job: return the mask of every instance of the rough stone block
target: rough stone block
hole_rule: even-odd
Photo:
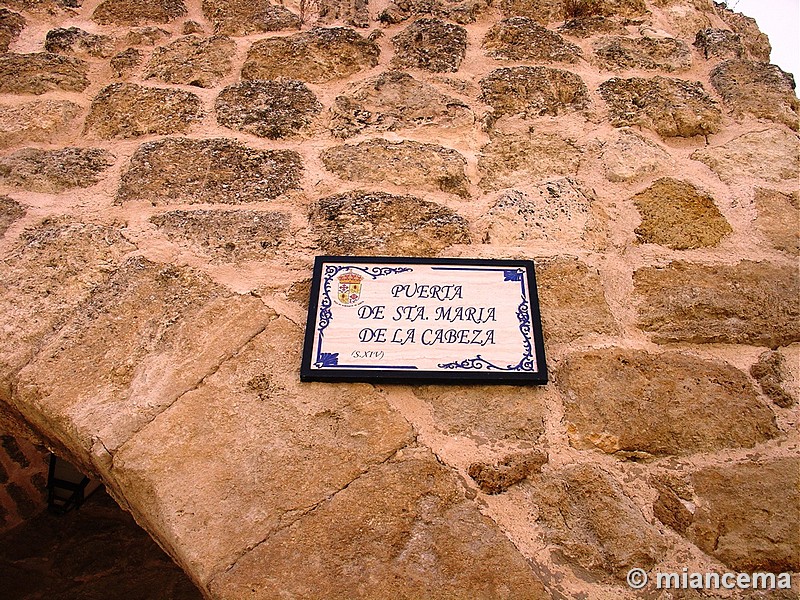
[[[599,272],[577,259],[565,257],[559,257],[552,260],[537,261],[536,270],[538,291],[542,315],[542,321],[545,340],[554,343],[567,343],[587,334],[614,335],[620,332],[607,304]]]
[[[759,30],[756,20],[741,13],[737,13],[729,9],[725,3],[719,3],[715,2],[714,7],[717,14],[731,29],[739,35],[741,40],[747,51],[754,60],[765,62],[769,62],[771,51],[771,46],[767,35]]]
[[[474,124],[474,116],[469,107],[459,100],[441,93],[435,87],[415,79],[407,73],[391,70],[353,86],[344,94],[337,97],[331,110],[331,130],[336,137],[344,138],[371,131],[393,131],[428,126],[447,128],[466,127]]]
[[[0,237],[2,237],[11,225],[26,214],[26,210],[17,202],[7,196],[0,196]]]
[[[272,4],[269,0],[203,0],[202,5],[203,14],[213,25],[215,33],[234,36],[241,36],[253,34],[291,29],[300,29],[301,21],[299,17],[281,5]]]
[[[586,108],[589,103],[588,89],[582,79],[574,73],[542,66],[537,67],[519,66],[494,70],[480,81],[482,92],[479,99],[493,107],[495,117],[520,114],[527,118],[545,115],[556,116]]]
[[[0,8],[0,53],[7,53],[11,42],[18,38],[20,33],[24,28],[26,24],[25,18],[19,14],[4,8]]]
[[[230,263],[248,260],[262,260],[272,257],[287,235],[290,217],[285,213],[275,212],[240,210],[233,211],[211,210],[198,210],[196,211],[174,211],[155,215],[149,219],[173,241],[181,244],[186,243],[211,257],[214,262]]]
[[[751,366],[750,373],[758,382],[762,392],[781,408],[789,408],[798,403],[797,392],[797,384],[793,385],[791,372],[788,367],[786,357],[779,351],[766,351],[759,356],[758,362]]]
[[[150,88],[130,83],[115,83],[102,88],[93,101],[85,123],[85,130],[105,139],[126,138],[137,137],[150,134],[168,134],[187,131],[192,124],[202,119],[203,113],[200,99],[192,93],[177,89]]]
[[[114,164],[116,157],[106,150],[93,148],[65,148],[57,150],[43,150],[35,148],[24,148],[4,157],[0,157],[0,182],[31,191],[50,193],[58,193],[68,189],[89,187],[100,181],[105,171]]]
[[[29,54],[18,54],[12,53],[0,54],[0,93],[11,94],[31,94],[38,95],[58,90],[70,92],[82,92],[88,87],[89,81],[87,77],[88,65],[82,59],[41,52]]]
[[[110,60],[110,64],[117,77],[121,78],[126,77],[138,66],[142,63],[144,56],[143,52],[136,48],[129,48],[118,53]]]
[[[378,15],[377,20],[386,25],[391,25],[403,22],[414,16],[421,16],[434,17],[451,21],[463,25],[475,22],[478,17],[486,12],[490,4],[489,0],[394,0],[389,2],[388,6]]]
[[[774,248],[796,256],[800,254],[800,229],[798,225],[800,221],[800,195],[797,190],[790,194],[786,194],[765,188],[755,188],[755,203],[758,214],[756,220],[756,227]]]
[[[470,243],[470,235],[467,221],[449,208],[411,196],[397,196],[382,192],[353,191],[321,199],[312,205],[310,217],[319,241],[320,247],[330,254],[358,255],[369,254],[380,254],[400,256],[433,256],[450,245]]]
[[[593,44],[594,54],[601,68],[614,71],[639,69],[644,70],[657,70],[669,72],[690,69],[692,62],[692,54],[687,44],[675,38],[651,37],[644,37],[634,38],[618,36],[602,38]]]
[[[506,456],[500,461],[493,463],[485,463],[479,462],[470,464],[467,472],[485,494],[496,494],[504,492],[510,487],[524,480],[532,474],[541,472],[541,468],[548,460],[547,454],[535,451],[524,453],[516,453]]]
[[[76,104],[67,100],[37,100],[33,102],[24,102],[0,105],[0,148],[5,148],[19,144],[35,142],[51,142],[61,134],[72,129],[75,121],[82,109]]]
[[[154,46],[163,40],[171,36],[170,32],[167,31],[162,28],[154,26],[139,27],[132,28],[123,40],[128,46]]]
[[[249,148],[236,140],[220,139],[197,140],[182,138],[168,138],[142,144],[132,156],[129,168],[123,173],[116,202],[148,201],[154,204],[216,203],[237,204],[273,199],[290,190],[299,188],[302,169],[301,157],[292,150],[257,150]]]
[[[719,58],[742,58],[746,52],[738,34],[730,30],[713,28],[707,28],[698,31],[693,45],[697,48],[706,59]]]
[[[795,84],[793,76],[783,71],[776,65],[735,59],[726,61],[714,68],[710,75],[712,84],[737,116],[746,114],[780,123],[794,130],[800,128],[800,104],[795,93]]]
[[[149,22],[162,23],[167,23],[187,14],[187,10],[183,0],[149,0],[145,2],[137,0],[103,0],[93,12],[92,19],[100,24],[109,25],[134,26]]]
[[[524,16],[532,18],[541,24],[546,25],[551,22],[557,22],[601,16],[614,17],[637,17],[648,13],[644,0],[578,0],[566,2],[562,0],[501,0],[501,10],[505,16]]]
[[[637,125],[653,130],[663,137],[690,137],[715,133],[721,128],[722,114],[716,104],[706,93],[701,83],[661,77],[658,76],[650,79],[640,78],[623,79],[613,78],[601,84],[599,90],[601,96],[609,106],[611,123],[617,127]]]
[[[77,27],[55,29],[48,32],[45,41],[45,50],[50,53],[67,54],[85,58],[109,58],[114,54],[115,42],[111,36],[91,34]]]
[[[490,519],[482,515],[465,497],[456,478],[425,449],[407,449],[382,465],[374,467],[306,516],[273,534],[255,549],[242,557],[231,569],[215,578],[209,589],[219,598],[238,598],[245,594],[266,599],[283,592],[300,597],[323,595],[329,597],[460,598],[467,589],[469,597],[490,598],[508,597],[543,600],[549,596],[525,559]]]
[[[624,128],[615,132],[610,140],[603,142],[600,158],[606,178],[613,182],[622,182],[633,181],[654,174],[668,166],[671,158],[668,152],[658,144],[644,137],[632,129]]]
[[[583,54],[579,47],[564,40],[560,35],[545,28],[531,19],[524,17],[514,17],[495,24],[487,33],[482,44],[488,55],[494,58],[519,61],[531,60],[545,62],[577,63]]]
[[[336,146],[323,151],[320,156],[326,168],[345,180],[376,184],[384,182],[416,188],[438,190],[464,197],[469,197],[468,182],[465,171],[466,167],[466,159],[454,150],[433,144],[423,144],[409,140],[395,143],[380,139],[372,139],[353,145]]]
[[[134,436],[115,456],[113,472],[129,501],[141,515],[148,515],[150,527],[202,585],[239,558],[348,486],[371,467],[382,462],[413,440],[410,425],[368,384],[346,384],[336,390],[323,384],[301,384],[297,375],[303,336],[300,327],[274,315],[265,330],[174,404],[169,411]],[[279,572],[274,564],[262,574]],[[310,561],[293,564],[293,572]]]
[[[557,30],[563,34],[582,39],[584,39],[598,35],[627,35],[628,32],[624,25],[616,20],[599,15],[574,18],[568,20],[562,25]]]
[[[725,448],[752,447],[779,435],[773,412],[760,401],[746,374],[725,363],[703,360],[675,352],[654,355],[643,351],[611,348],[570,355],[557,372],[557,383],[564,393],[566,419],[571,445],[581,449],[596,448],[604,452],[634,459],[712,451]]]
[[[274,81],[246,81],[224,88],[217,98],[215,106],[218,121],[221,125],[258,136],[274,139],[295,136],[307,128],[323,108],[313,93],[303,82],[285,79]]]
[[[665,267],[643,267],[635,272],[633,278],[635,291],[640,297],[639,324],[644,330],[652,333],[656,343],[671,343],[676,342],[745,344],[778,347],[800,340],[800,279],[796,268],[769,263],[743,260],[737,264],[706,265],[677,261]]]
[[[168,83],[190,85],[205,88],[213,87],[232,71],[232,59],[235,55],[236,47],[233,41],[224,36],[205,38],[194,35],[190,35],[178,39],[167,46],[156,48],[145,70],[144,78],[155,78]]]
[[[658,180],[632,198],[642,218],[641,224],[634,230],[639,242],[659,244],[677,250],[717,246],[722,239],[733,231],[730,225],[716,206],[713,197],[697,188],[691,183],[664,177]]]
[[[270,80],[282,77],[314,83],[324,83],[346,77],[377,65],[380,52],[379,47],[373,42],[366,39],[352,29],[341,27],[333,28],[318,28],[286,37],[274,37],[257,41],[251,46],[241,72],[242,80]]]
[[[417,20],[391,39],[396,53],[392,61],[393,66],[403,68],[417,68],[433,72],[456,72],[464,58],[467,44],[467,31],[462,27],[436,19],[423,18]]]

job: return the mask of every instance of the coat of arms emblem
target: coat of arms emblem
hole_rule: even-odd
[[[346,306],[352,306],[359,302],[362,286],[363,277],[352,271],[347,271],[337,277],[338,285],[338,289],[337,298],[340,304]]]

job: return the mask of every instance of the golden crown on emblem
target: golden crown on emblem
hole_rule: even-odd
[[[338,277],[339,283],[352,284],[356,284],[361,282],[363,278],[362,276],[352,272],[346,272]]]

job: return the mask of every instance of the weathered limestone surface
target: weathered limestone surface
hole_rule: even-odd
[[[479,513],[473,504],[466,501],[456,480],[427,450],[411,448],[403,451],[384,464],[374,467],[313,512],[271,536],[261,545],[238,561],[234,567],[214,580],[210,589],[221,598],[238,598],[245,594],[258,598],[270,598],[281,592],[304,596],[317,596],[320,582],[325,582],[324,596],[333,597],[349,596],[354,589],[363,598],[459,598],[468,589],[470,596],[545,599],[548,595],[524,558],[498,530],[493,522]]]
[[[571,178],[557,178],[529,187],[530,192],[511,190],[504,192],[490,208],[482,222],[487,223],[484,235],[484,242],[499,245],[523,245],[539,241],[546,241],[551,243],[585,245],[591,247],[600,247],[604,244],[607,216],[597,204],[593,193]]]
[[[191,35],[179,39],[164,47],[160,47],[155,50],[145,71],[145,78],[155,78],[168,83],[191,85],[204,88],[213,87],[224,77],[232,71],[232,58],[236,48],[234,42],[225,36],[207,38]]]
[[[500,22],[495,25],[487,32],[482,45],[488,55],[494,58],[512,60],[532,60],[546,62],[576,63],[581,58],[582,53],[579,47],[563,39],[560,35],[543,27],[531,19],[524,17],[514,17]]]
[[[171,33],[160,27],[152,26],[138,27],[131,29],[124,39],[125,43],[130,46],[154,46],[165,39],[171,36]]]
[[[593,44],[594,53],[601,67],[605,69],[614,71],[631,69],[658,70],[669,72],[685,70],[691,67],[692,61],[691,51],[687,44],[677,39],[672,38],[644,37],[634,38],[618,36],[614,37],[602,38]]]
[[[542,466],[549,460],[545,453],[537,451],[516,453],[507,456],[495,463],[485,463],[479,462],[471,464],[468,469],[468,473],[485,494],[496,494],[504,492],[510,487],[524,480],[531,475],[541,472]]]
[[[169,134],[187,131],[192,124],[202,118],[203,114],[200,99],[192,93],[177,89],[155,88],[129,83],[115,83],[103,88],[94,99],[85,122],[85,130],[105,139],[138,137],[149,134]]]
[[[399,256],[433,256],[450,245],[469,243],[470,235],[466,220],[447,207],[411,196],[399,196],[381,192],[354,191],[320,199],[312,206],[310,218],[319,239],[320,247],[330,254],[358,255],[367,254],[381,254]]]
[[[682,518],[686,528],[679,532],[703,550],[736,571],[782,573],[797,571],[800,565],[800,461],[795,456],[770,461],[748,462],[700,469],[690,475],[693,504],[697,507],[692,513],[682,505],[676,511],[676,504],[660,499],[654,507],[657,516],[667,523],[680,508],[685,512]],[[661,495],[677,497],[675,491],[668,488]]]
[[[787,358],[779,351],[767,351],[759,356],[758,362],[751,366],[750,373],[758,382],[762,392],[777,405],[783,408],[789,408],[798,402],[797,394],[791,387],[791,372],[787,364]]]
[[[285,213],[275,212],[241,210],[233,211],[211,210],[197,210],[195,211],[174,211],[154,215],[150,220],[173,241],[179,243],[188,243],[218,262],[236,262],[244,260],[259,260],[273,256],[287,235],[289,219]]]
[[[747,114],[781,123],[796,131],[800,126],[800,104],[795,93],[795,79],[775,65],[738,59],[724,61],[712,71],[710,77],[713,86],[737,115]]]
[[[624,578],[629,569],[636,567],[648,570],[663,557],[665,545],[656,528],[645,520],[641,512],[608,472],[594,465],[584,464],[569,466],[554,472],[531,477],[521,485],[529,488],[532,507],[538,508],[537,522],[545,527],[548,540],[557,545],[563,554],[600,579]]]
[[[19,203],[7,196],[0,196],[0,237],[2,237],[10,226],[16,221],[25,215],[26,211]]]
[[[545,67],[533,67],[521,66],[494,70],[481,80],[482,93],[480,99],[493,107],[495,117],[520,114],[528,118],[545,115],[554,116],[587,108],[589,101],[588,89],[579,76],[571,72]]]
[[[81,59],[43,52],[28,54],[18,54],[14,53],[0,54],[0,93],[13,94],[31,94],[38,95],[57,90],[73,92],[82,92],[88,87],[89,81],[87,77],[88,65]]]
[[[336,97],[334,104],[331,108],[331,130],[335,136],[345,138],[362,132],[377,131],[394,131],[402,129],[432,126],[449,128],[471,126],[474,122],[474,115],[468,106],[458,99],[441,93],[436,88],[401,71],[390,70],[356,85],[344,94]]]
[[[346,384],[347,392],[316,383],[312,395],[296,376],[302,333],[299,327],[273,315],[262,332],[195,389],[188,392],[164,414],[123,447],[114,459],[114,472],[128,491],[127,500],[142,514],[150,514],[150,524],[176,552],[180,563],[194,572],[196,580],[204,584],[258,544],[262,548],[297,520],[309,519],[307,515],[375,465],[384,461],[413,440],[410,425],[387,405],[371,385]],[[262,574],[268,578],[280,572],[274,564]],[[317,546],[311,537],[303,543],[306,552]],[[264,485],[279,476],[284,485]],[[316,580],[308,579],[307,584],[316,585]],[[295,572],[298,582],[305,577]]]
[[[402,68],[417,68],[434,72],[453,72],[457,71],[465,55],[467,43],[467,33],[464,28],[438,19],[423,18],[416,21],[392,39],[395,55],[391,65]]]
[[[42,150],[35,148],[25,148],[0,159],[0,183],[32,191],[54,193],[73,188],[83,188],[91,186],[101,180],[104,171],[114,164],[116,158],[106,150],[94,148],[66,148],[59,150]]]
[[[4,53],[8,51],[9,46],[11,42],[18,38],[26,23],[25,18],[19,14],[4,8],[0,8],[0,53]]]
[[[592,15],[569,19],[557,29],[563,34],[582,39],[591,37],[602,34],[607,35],[626,35],[629,33],[622,23],[616,20],[599,15]]]
[[[136,150],[127,169],[123,174],[117,196],[117,202],[138,201],[144,200],[156,204],[217,202],[227,204],[238,204],[273,199],[288,191],[299,187],[302,165],[300,156],[292,150],[254,150],[235,140],[223,139],[195,140],[183,138],[167,138],[143,144]]]
[[[600,157],[606,177],[611,182],[623,182],[636,180],[658,172],[668,167],[670,156],[663,147],[641,135],[631,128],[624,128],[617,131],[612,138],[603,143]]]
[[[541,389],[529,387],[513,388],[501,386],[473,386],[462,389],[455,389],[450,386],[415,386],[412,391],[416,396],[429,404],[434,412],[437,427],[445,434],[467,436],[483,445],[492,440],[515,440],[536,443],[544,431],[544,397],[547,392]]]
[[[118,78],[125,78],[129,76],[133,70],[143,62],[144,56],[143,52],[137,48],[129,48],[118,53],[110,59],[110,64],[115,73]]]
[[[400,23],[414,16],[431,16],[452,21],[463,25],[475,22],[478,17],[486,11],[490,3],[486,0],[391,0],[388,5],[378,16],[378,20],[384,24],[395,24]],[[359,5],[359,0],[353,3]]]
[[[632,198],[642,218],[642,222],[635,230],[638,240],[643,243],[656,243],[678,250],[717,246],[721,239],[732,232],[731,226],[719,211],[711,196],[687,182],[665,177],[658,180]]]
[[[110,58],[114,53],[114,40],[111,36],[91,34],[77,27],[55,29],[48,32],[45,41],[45,50],[50,53],[67,54],[85,58],[91,57],[96,58]]]
[[[644,267],[634,272],[633,278],[635,290],[640,297],[639,314],[641,327],[652,334],[657,343],[683,342],[700,343],[725,343],[759,345],[776,347],[800,341],[800,278],[795,268],[765,262],[741,261],[737,264],[706,265],[677,261],[666,267]]]
[[[618,328],[606,301],[599,272],[574,258],[560,257],[552,260],[536,262],[537,285],[542,315],[542,323],[545,340],[554,343],[566,343],[589,333],[613,335],[618,333]]]
[[[506,16],[527,16],[544,25],[553,22],[597,16],[632,17],[641,16],[647,12],[647,7],[644,0],[600,0],[593,2],[575,2],[567,3],[551,0],[502,0],[501,9]]]
[[[101,24],[108,24],[134,26],[147,22],[166,23],[183,16],[187,14],[187,10],[183,0],[150,0],[143,2],[136,0],[104,0],[93,12],[92,19]]]
[[[767,35],[763,33],[759,30],[755,19],[748,17],[741,13],[737,13],[731,10],[723,3],[716,3],[715,1],[714,5],[716,12],[721,19],[733,29],[740,37],[747,51],[756,61],[768,62],[770,58],[771,48]]]
[[[536,182],[556,176],[575,175],[581,162],[582,151],[575,143],[556,134],[534,133],[523,135],[498,133],[493,135],[489,144],[482,148],[478,158],[479,172],[483,175],[479,185],[485,190],[494,190],[506,187],[512,187],[530,182]]]
[[[70,101],[56,100],[39,100],[35,101],[0,105],[0,148],[5,148],[23,143],[51,141],[60,134],[69,130],[82,110],[80,106]]]
[[[717,58],[742,58],[745,52],[740,36],[736,33],[725,29],[707,28],[702,30],[698,31],[693,45],[698,48],[706,59]]]
[[[342,27],[320,28],[286,37],[276,37],[264,39],[254,43],[249,50],[241,75],[243,80],[272,79],[283,77],[314,83],[323,83],[349,76],[377,64],[380,51],[375,43],[364,38],[354,30]]]
[[[800,195],[797,190],[790,194],[786,194],[765,188],[755,188],[755,203],[758,214],[756,221],[756,226],[774,248],[796,256],[800,254],[800,229],[798,225],[800,221]]]
[[[272,4],[267,0],[203,0],[202,5],[203,14],[213,25],[215,33],[236,36],[290,29],[300,29],[301,23],[299,17],[284,7],[279,5]]]
[[[249,296],[236,296],[201,274],[189,269],[151,262],[139,256],[129,259],[92,293],[72,319],[43,346],[39,355],[20,372],[14,401],[29,420],[46,431],[57,432],[59,440],[77,457],[95,453],[95,469],[104,468],[109,452],[113,452],[184,393],[192,388],[267,324],[270,315],[259,299]]]
[[[321,154],[321,159],[326,168],[345,180],[377,184],[387,182],[397,185],[419,186],[423,189],[439,190],[465,197],[469,195],[467,178],[465,173],[466,161],[457,151],[433,144],[426,144],[410,141],[394,143],[381,139],[372,139],[357,144],[332,147]]]
[[[779,434],[771,410],[761,403],[745,374],[725,363],[702,360],[672,352],[655,355],[636,350],[606,349],[571,355],[557,373],[558,386],[565,392],[565,412],[571,444],[581,449],[596,448],[604,452],[633,457],[672,455],[734,447],[752,447]]]
[[[599,93],[609,106],[611,123],[618,127],[636,125],[651,129],[664,137],[688,137],[711,134],[720,130],[722,113],[714,101],[707,95],[701,83],[657,76],[650,79],[636,77],[628,79],[613,78],[600,85]]]
[[[273,81],[259,80],[242,82],[224,88],[216,100],[215,107],[218,122],[224,126],[262,137],[274,139],[297,135],[309,126],[322,107],[313,92],[303,82],[287,79]]]

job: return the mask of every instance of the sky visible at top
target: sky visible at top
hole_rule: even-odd
[[[785,71],[794,74],[796,81],[800,84],[800,0],[727,0],[728,7],[755,19],[761,31],[768,35],[772,48],[771,58],[770,62],[779,66]]]

